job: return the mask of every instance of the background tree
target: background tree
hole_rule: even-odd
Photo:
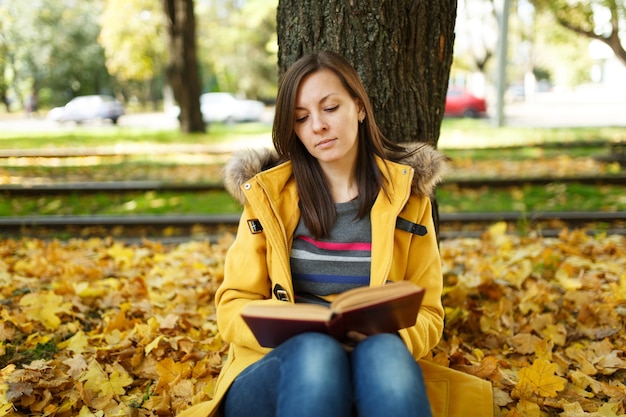
[[[186,133],[195,132],[205,132],[205,126],[200,109],[199,97],[201,90],[200,78],[196,53],[196,27],[193,0],[162,0],[163,7],[166,15],[166,29],[168,36],[169,59],[166,69],[166,75],[180,109],[180,116],[181,130]]]
[[[459,0],[455,27],[456,39],[454,47],[454,57],[451,69],[450,84],[459,87],[466,88],[474,94],[483,97],[487,95],[488,81],[488,67],[496,53],[499,25],[494,5],[494,0]]]
[[[215,2],[199,2],[197,6],[199,59],[204,73],[208,75],[204,80],[204,91],[226,91],[250,98],[269,100],[275,98],[277,85],[276,62],[277,58],[276,23],[276,8],[279,0],[230,0]]]
[[[7,112],[11,111],[10,103],[8,95],[10,82],[8,76],[7,71],[10,66],[9,59],[9,46],[8,37],[9,23],[12,19],[7,9],[0,3],[0,100],[2,105],[4,105]]]
[[[549,11],[560,25],[567,29],[585,37],[599,40],[609,46],[621,62],[626,66],[626,50],[621,39],[626,33],[626,0],[592,0],[584,1],[552,0],[534,0],[534,4],[540,9]]]
[[[103,12],[100,18],[101,30],[98,40],[105,50],[107,68],[125,88],[127,94],[138,98],[143,105],[150,99],[156,107],[157,100],[162,96],[162,76],[165,64],[167,49],[167,41],[165,35],[165,22],[163,8],[152,0],[106,0]]]
[[[526,38],[527,42],[518,36],[509,36],[511,43],[511,49],[518,54],[512,60],[508,70],[513,74],[526,66],[524,59],[529,59],[535,77],[538,82],[546,82],[550,85],[560,86],[572,88],[578,85],[591,82],[591,69],[594,64],[592,58],[585,52],[589,50],[590,38],[578,36],[562,26],[554,23],[554,17],[544,10],[537,10],[534,14],[532,21],[525,31],[531,34]],[[533,94],[527,88],[526,94]],[[515,25],[512,25],[512,30],[515,30]]]
[[[496,53],[498,28],[498,19],[495,11],[494,0],[459,0],[458,5],[456,31],[457,37],[455,48],[455,61],[460,60],[468,66],[470,70],[476,70],[482,73],[485,72],[487,64]]]
[[[371,97],[378,121],[384,134],[391,140],[397,142],[426,142],[436,146],[443,116],[451,62],[453,54],[454,30],[457,0],[395,0],[359,1],[305,0],[297,2],[281,0],[278,7],[277,24],[279,51],[279,69],[281,74],[304,52],[328,49],[342,53],[357,69]]]
[[[12,75],[10,81],[11,88],[22,101],[34,88],[39,94],[40,102],[56,104],[64,102],[76,95],[110,91],[112,81],[104,65],[104,51],[96,41],[100,28],[97,20],[101,10],[101,0],[85,0],[78,2],[67,0],[35,0],[28,2],[17,0],[3,0],[0,6],[12,18],[3,21],[2,28],[7,61]]]

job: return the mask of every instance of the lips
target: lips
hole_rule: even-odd
[[[335,141],[337,140],[335,139],[324,139],[316,144],[316,147],[320,148],[324,148],[328,146]]]

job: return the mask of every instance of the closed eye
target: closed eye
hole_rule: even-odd
[[[340,105],[335,105],[333,106],[324,108],[324,111],[329,113],[338,110],[339,106]],[[304,122],[308,119],[309,115],[302,115],[304,116],[296,117],[295,121],[296,123],[300,123]]]

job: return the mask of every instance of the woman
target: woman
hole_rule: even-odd
[[[386,140],[376,125],[370,101],[356,72],[342,56],[329,52],[303,56],[284,74],[279,87],[273,131],[274,151],[249,151],[235,156],[226,168],[225,185],[244,205],[238,234],[226,257],[224,281],[216,293],[218,327],[224,339],[231,343],[228,359],[220,375],[213,402],[188,409],[187,417],[223,413],[226,417],[249,416],[431,416],[431,409],[418,359],[424,357],[439,341],[443,328],[444,311],[441,303],[442,283],[441,263],[433,223],[430,196],[445,169],[445,157],[426,145],[409,151]],[[275,304],[299,302],[327,303],[337,294],[360,285],[381,286],[389,281],[409,280],[426,290],[416,325],[393,334],[368,335],[352,332],[347,345],[320,333],[306,333],[293,337],[272,350],[260,346],[240,315],[247,304]]]

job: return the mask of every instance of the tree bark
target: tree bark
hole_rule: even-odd
[[[451,63],[452,63],[457,0],[279,0],[277,22],[279,50],[279,69],[280,75],[304,53],[326,49],[342,53],[357,69],[368,91],[376,113],[375,117],[384,134],[394,143],[425,142],[436,146],[443,117]]]
[[[205,132],[205,125],[201,113],[199,101],[201,86],[196,54],[196,49],[194,4],[193,0],[162,0],[166,18],[166,27],[168,35],[169,59],[166,70],[167,78],[172,88],[175,98],[179,105],[181,130],[186,133],[195,132]]]
[[[277,19],[279,70],[280,75],[295,61],[305,53],[327,49],[343,54],[357,69],[371,99],[378,125],[387,138],[395,143],[424,142],[436,147],[444,114],[446,95],[453,56],[454,30],[458,0],[279,0]],[[435,234],[439,237],[439,215],[437,199],[432,197]]]

